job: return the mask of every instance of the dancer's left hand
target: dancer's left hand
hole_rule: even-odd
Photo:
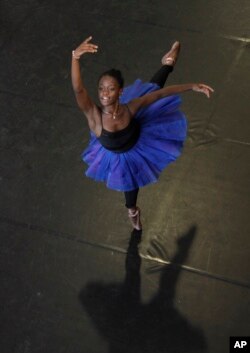
[[[210,94],[214,92],[214,91],[210,86],[203,84],[194,84],[192,88],[193,91],[204,93],[208,98],[210,98]]]

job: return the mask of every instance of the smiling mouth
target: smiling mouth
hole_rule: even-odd
[[[106,103],[110,102],[110,98],[100,98],[100,100],[102,103]]]

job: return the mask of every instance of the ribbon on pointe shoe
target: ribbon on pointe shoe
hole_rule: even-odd
[[[128,216],[134,229],[139,230],[143,229],[142,228],[142,225],[140,219],[140,208],[138,207],[135,208],[137,209],[129,209],[128,212]]]

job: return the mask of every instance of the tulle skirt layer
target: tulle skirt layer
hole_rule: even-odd
[[[83,161],[87,163],[88,167],[85,174],[89,177],[97,181],[101,181],[106,183],[107,187],[119,191],[130,191],[157,181],[161,172],[170,163],[176,160],[180,155],[187,133],[187,122],[184,114],[178,110],[182,99],[177,95],[165,97],[144,108],[139,110],[134,118],[140,123],[140,135],[136,144],[129,150],[123,153],[115,153],[104,148],[92,132],[89,145],[82,154]],[[125,104],[135,98],[142,96],[160,88],[154,83],[144,83],[140,80],[136,80],[132,85],[125,88],[120,100],[120,104]]]

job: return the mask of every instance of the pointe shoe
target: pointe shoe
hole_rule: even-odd
[[[134,209],[128,209],[128,216],[134,229],[139,230],[143,229],[142,228],[142,225],[140,219],[140,209],[141,208],[137,207]]]
[[[176,64],[180,50],[180,42],[178,41],[176,41],[172,46],[169,52],[164,55],[161,60],[162,65],[166,65],[173,66]]]

